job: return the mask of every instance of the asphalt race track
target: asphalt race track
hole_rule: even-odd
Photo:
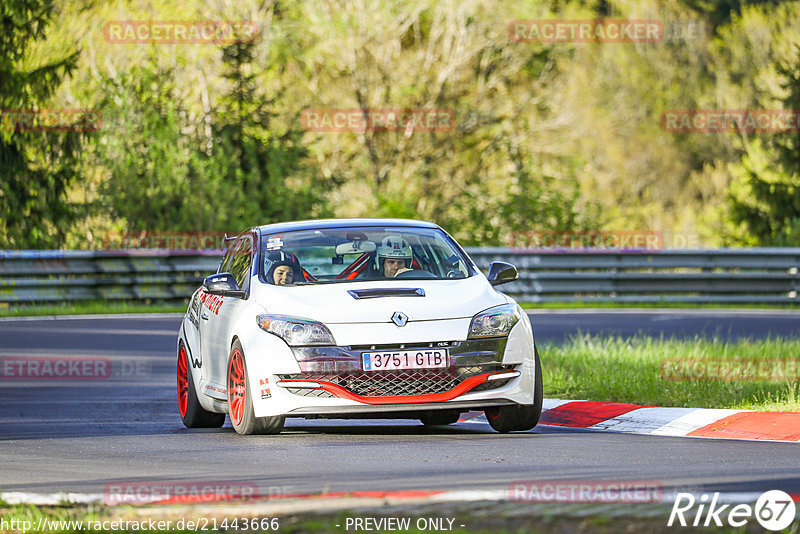
[[[707,491],[750,492],[777,489],[800,494],[800,448],[799,444],[678,438],[593,432],[542,426],[529,433],[499,435],[486,426],[461,424],[431,430],[414,421],[287,420],[286,430],[278,436],[237,436],[228,422],[222,430],[187,430],[177,414],[175,386],[175,343],[180,317],[174,316],[19,320],[0,321],[0,357],[106,357],[112,360],[112,376],[92,381],[22,381],[0,377],[0,492],[52,493],[57,492],[100,494],[109,482],[194,481],[247,482],[257,484],[261,492],[313,493],[327,491],[502,488],[517,480],[656,480],[665,487]],[[788,312],[662,311],[579,311],[537,312],[532,319],[538,341],[558,341],[575,332],[694,336],[800,336],[800,314]]]
[[[700,336],[708,338],[716,337],[729,341],[745,337],[755,338],[778,337],[800,337],[800,313],[754,310],[742,311],[706,309],[697,311],[659,310],[648,311],[638,310],[611,310],[546,310],[535,312],[532,318],[536,340],[541,342],[560,341],[579,332],[591,334],[632,336],[638,334],[658,337],[662,335],[689,338]]]

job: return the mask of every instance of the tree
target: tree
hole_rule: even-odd
[[[734,177],[730,196],[731,208],[731,217],[734,223],[745,229],[748,235],[742,240],[747,243],[774,246],[800,246],[800,133],[795,129],[777,135],[771,143],[756,139],[749,143],[740,165],[734,166],[731,171]],[[784,79],[782,86],[786,91],[783,108],[797,113],[800,108],[800,46],[797,46],[797,57],[793,62],[779,65],[778,72]]]
[[[103,107],[108,123],[103,139],[97,145],[97,154],[108,175],[102,189],[103,204],[114,218],[123,221],[125,232],[192,231],[218,231],[235,232],[252,225],[310,217],[324,212],[322,185],[312,188],[305,163],[307,155],[297,117],[287,119],[275,111],[284,95],[280,89],[269,96],[260,88],[270,69],[256,60],[254,43],[236,43],[221,48],[222,64],[221,78],[226,81],[224,94],[214,103],[209,96],[202,115],[190,111],[191,104],[182,100],[179,85],[182,74],[173,67],[160,66],[156,54],[152,55],[147,65],[134,66],[129,71],[106,80]]]
[[[270,66],[262,68],[253,43],[235,43],[222,48],[223,71],[221,76],[227,81],[228,89],[212,114],[213,147],[207,159],[208,166],[216,177],[220,205],[218,225],[222,229],[241,229],[256,223],[260,224],[306,218],[323,212],[324,183],[320,180],[313,187],[306,161],[308,151],[302,140],[304,132],[299,126],[299,117],[286,116],[277,112],[277,107],[287,96],[285,87],[276,86],[272,95],[261,89],[264,79],[274,82]]]
[[[68,188],[79,176],[80,154],[82,136],[80,121],[60,123],[60,129],[29,127],[19,118],[18,111],[26,114],[26,122],[35,117],[41,117],[42,107],[46,105],[62,82],[75,68],[79,55],[78,51],[69,52],[52,61],[32,63],[27,54],[35,42],[45,40],[47,28],[55,14],[52,0],[16,0],[0,3],[0,111],[0,220],[0,248],[49,248],[63,246],[64,237],[75,214],[74,208],[67,198]]]
[[[113,219],[123,220],[125,232],[207,230],[209,225],[205,192],[197,187],[196,173],[192,167],[198,149],[198,141],[185,121],[185,113],[175,91],[175,73],[173,69],[158,66],[154,56],[148,64],[135,66],[126,72],[104,80],[104,97],[101,103],[105,121],[103,136],[95,146],[98,161],[105,169],[107,176],[101,187],[101,205]]]
[[[497,7],[496,3],[479,0],[460,2],[417,0],[400,3],[306,2],[298,4],[299,17],[307,27],[308,48],[316,53],[302,57],[312,93],[307,98],[312,109],[361,109],[367,115],[387,117],[390,111],[430,110],[431,114],[452,112],[451,128],[390,127],[323,134],[314,144],[326,174],[346,176],[346,183],[336,196],[343,200],[336,205],[339,216],[370,215],[424,218],[445,226],[464,244],[506,244],[508,233],[521,225],[528,229],[573,229],[577,219],[574,176],[548,171],[572,157],[552,153],[548,138],[556,126],[542,99],[547,86],[557,78],[556,60],[566,54],[565,49],[539,43],[510,44],[507,23],[516,15],[531,16],[530,5]]]

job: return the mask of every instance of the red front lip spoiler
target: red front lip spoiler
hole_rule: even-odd
[[[497,374],[507,373],[507,371],[475,375],[465,380],[452,389],[442,393],[422,395],[388,396],[384,397],[368,397],[355,394],[338,385],[328,382],[311,379],[295,380],[279,380],[283,383],[300,382],[315,382],[320,384],[319,388],[338,397],[357,401],[366,404],[373,405],[415,403],[436,403],[451,400],[487,381],[488,377]]]

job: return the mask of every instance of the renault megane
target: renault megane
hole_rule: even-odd
[[[280,433],[287,417],[316,418],[415,418],[427,426],[455,423],[463,411],[484,410],[491,427],[500,432],[530,430],[537,424],[543,404],[541,369],[530,322],[518,303],[494,287],[517,279],[517,269],[508,263],[493,262],[486,277],[453,238],[437,225],[428,222],[388,219],[346,219],[283,223],[250,228],[230,242],[216,274],[209,276],[192,296],[178,336],[177,384],[180,416],[187,427],[221,427],[227,414],[239,434]]]

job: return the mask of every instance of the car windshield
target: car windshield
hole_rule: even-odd
[[[404,227],[352,227],[297,231],[266,235],[261,240],[261,278],[268,283],[278,285],[288,285],[349,282],[355,281],[396,279],[463,279],[475,274],[471,264],[449,237],[439,229]]]

